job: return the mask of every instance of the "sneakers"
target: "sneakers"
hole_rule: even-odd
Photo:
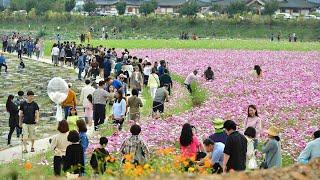
[[[35,149],[33,148],[31,148],[31,152],[35,152]]]
[[[27,150],[23,150],[22,154],[23,152],[24,154],[29,152]]]

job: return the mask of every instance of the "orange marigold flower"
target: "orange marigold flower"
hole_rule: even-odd
[[[24,167],[26,170],[30,170],[32,168],[32,164],[30,162],[26,162],[24,165]]]
[[[133,159],[133,155],[131,154],[128,154],[124,155],[125,162],[126,161],[131,162]]]

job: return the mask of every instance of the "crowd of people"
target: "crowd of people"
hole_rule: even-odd
[[[87,133],[88,128],[92,128],[97,131],[106,124],[104,120],[109,119],[113,123],[115,132],[121,131],[127,119],[133,122],[130,128],[131,136],[124,140],[120,148],[120,152],[124,160],[126,155],[133,154],[132,163],[139,166],[148,162],[152,153],[147,146],[148,142],[144,142],[139,135],[142,131],[139,122],[141,117],[140,112],[143,103],[139,96],[143,88],[150,88],[150,95],[153,101],[152,118],[160,118],[164,110],[164,104],[169,100],[172,93],[173,84],[166,61],[151,62],[148,56],[141,58],[134,56],[126,49],[119,55],[114,48],[107,49],[102,46],[97,47],[78,45],[74,42],[55,43],[52,49],[52,56],[53,64],[57,66],[59,61],[62,66],[66,64],[79,69],[78,80],[85,79],[85,85],[81,90],[79,103],[70,82],[67,99],[61,104],[64,109],[65,118],[58,125],[58,134],[51,139],[51,147],[54,152],[53,162],[55,175],[61,175],[62,170],[82,176],[86,173],[86,161],[88,160],[95,173],[102,174],[106,169],[109,153],[106,148],[109,140],[105,137],[100,137],[100,147],[95,149],[89,161],[86,152],[90,142]],[[266,168],[281,167],[282,158],[280,132],[278,128],[271,126],[267,130],[260,117],[256,106],[250,104],[246,120],[242,123],[244,128],[239,130],[240,125],[231,120],[215,119],[213,123],[214,133],[202,140],[198,139],[196,127],[187,123],[183,125],[180,138],[180,152],[182,156],[190,158],[195,157],[197,165],[202,166],[205,160],[210,159],[213,173],[218,173]],[[19,90],[17,101],[13,95],[9,95],[6,106],[7,110],[10,114],[9,122],[10,130],[8,137],[8,145],[12,144],[10,140],[15,129],[18,137],[22,135],[24,147],[23,153],[28,153],[27,141],[31,140],[31,152],[34,152],[35,128],[40,119],[39,106],[34,100],[34,95],[33,91],[28,91],[26,100],[23,92]],[[311,160],[320,156],[320,130],[314,133],[315,140],[309,143],[297,160],[302,163],[307,163]],[[193,93],[191,84],[199,78],[198,74],[199,70],[195,70],[186,77],[184,84],[189,92]],[[209,67],[202,73],[206,80],[211,81],[215,79],[213,70]],[[257,150],[265,154],[265,158],[262,164],[257,163]],[[253,68],[258,78],[262,76],[261,66],[257,65]],[[80,104],[84,110],[84,120],[80,117],[77,110]],[[263,148],[258,148],[261,143]],[[266,133],[268,139],[264,138]]]
[[[294,33],[290,34],[288,34],[288,41],[291,42],[297,42],[298,40],[298,36]],[[279,32],[276,36],[273,32],[270,37],[270,41],[274,41],[275,39],[276,38],[278,42],[281,40],[281,35]]]
[[[34,39],[30,36],[25,36],[19,33],[13,32],[12,35],[4,35],[2,38],[2,51],[10,53],[17,52],[18,56],[19,59],[22,60],[22,55],[26,55],[31,58],[33,56],[31,55],[36,55],[37,60],[39,60],[44,54],[44,45],[43,41],[38,38]]]

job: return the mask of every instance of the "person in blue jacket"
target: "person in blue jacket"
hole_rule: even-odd
[[[82,79],[81,75],[85,68],[85,57],[83,53],[81,52],[80,52],[78,60],[78,65],[77,63],[79,71],[78,74],[78,80],[82,80]]]
[[[319,158],[320,156],[320,130],[319,130],[315,132],[314,131],[313,137],[314,135],[314,140],[313,140],[307,144],[305,148],[301,153],[298,158],[298,162],[302,164],[307,164],[314,159]]]
[[[104,60],[104,64],[103,62],[104,66],[104,77],[105,79],[109,77],[110,76],[112,67],[111,68],[111,63],[110,58],[112,57],[107,55]]]
[[[6,58],[3,56],[3,53],[0,53],[0,72],[1,74],[1,69],[3,65],[5,68],[5,72],[7,72]]]

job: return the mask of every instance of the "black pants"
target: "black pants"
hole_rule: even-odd
[[[18,58],[21,59],[22,59],[22,50],[18,50]]]
[[[18,138],[19,138],[22,133],[22,127],[21,129],[18,125],[16,128],[17,139]]]
[[[95,127],[99,125],[104,123],[105,117],[105,106],[107,105],[99,104],[94,104],[93,113],[94,125]]]
[[[192,89],[190,84],[185,84],[186,87],[190,93],[192,93]]]
[[[164,112],[164,103],[153,101],[153,111],[155,114],[158,110],[161,114],[162,113]]]
[[[110,71],[104,71],[104,78],[107,79],[110,75]]]
[[[11,143],[11,138],[14,131],[16,127],[10,127],[10,130],[9,131],[7,144],[10,145]]]
[[[7,72],[7,65],[2,63],[0,64],[0,72],[3,65],[5,67],[5,72]],[[1,73],[1,72],[0,73]]]
[[[64,157],[62,156],[63,157],[59,156],[54,156],[53,165],[54,163],[54,174],[55,176],[59,176],[61,175],[61,171],[63,163],[63,161]]]

